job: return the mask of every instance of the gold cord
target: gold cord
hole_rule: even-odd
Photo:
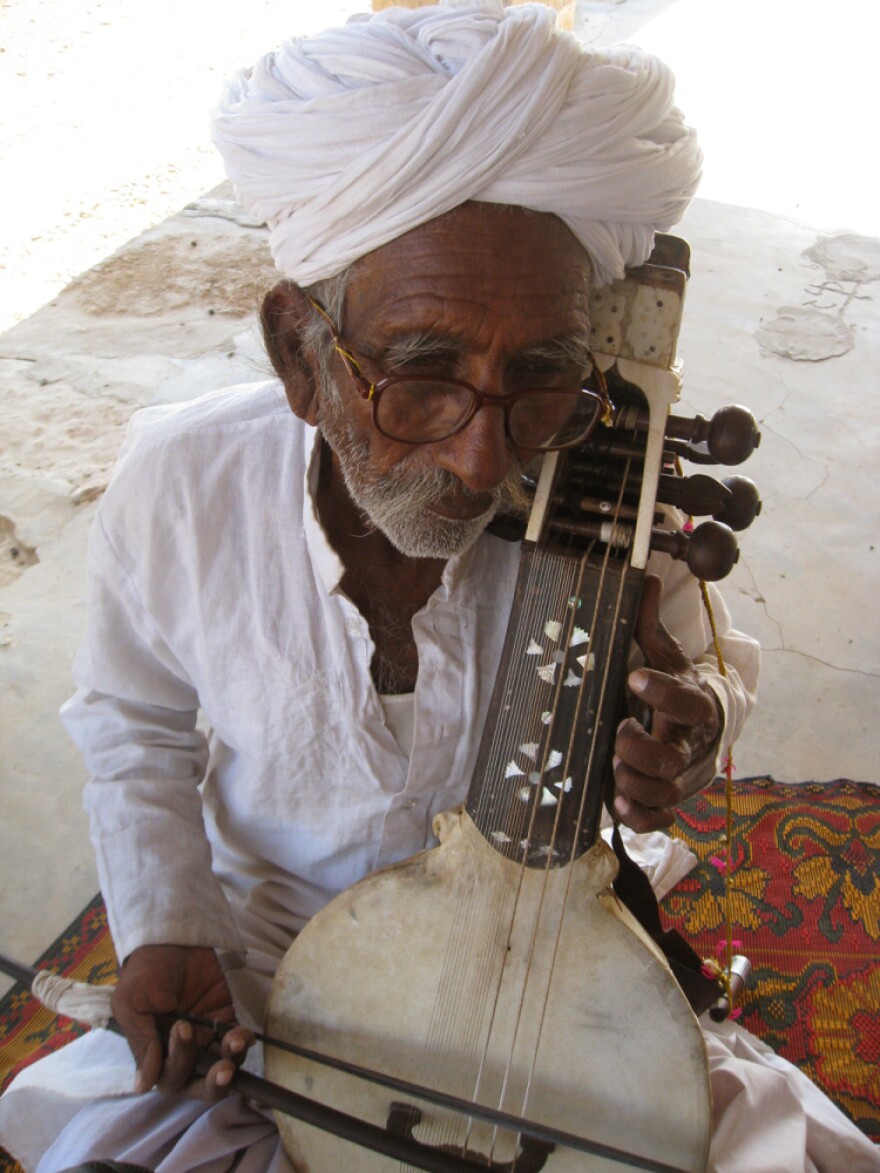
[[[724,959],[723,965],[715,958],[704,958],[704,971],[722,984],[732,1016],[738,1014],[734,1007],[731,979],[734,950],[732,916],[733,823],[733,745],[728,748],[724,764],[725,782],[725,830],[723,858],[719,862],[723,877],[723,915],[725,934],[724,941],[718,944],[723,945]],[[727,678],[727,670],[718,636],[715,618],[707,583],[699,579],[700,592],[709,623],[719,673],[722,677]],[[675,467],[677,475],[683,475],[680,459],[675,457]],[[688,517],[688,524],[692,524],[692,518]]]
[[[734,1011],[731,981],[733,954],[732,902],[731,898],[733,858],[733,759],[731,745],[726,755],[724,770],[725,774],[725,832],[723,864],[723,880],[724,884],[723,911],[725,930],[724,966],[720,966],[717,959],[706,959],[705,964],[721,981],[732,1012]],[[699,583],[703,603],[709,623],[719,672],[726,679],[727,671],[721,648],[707,583],[701,579]]]

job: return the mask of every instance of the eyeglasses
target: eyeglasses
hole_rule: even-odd
[[[310,298],[311,304],[329,324],[334,344],[361,397],[371,403],[373,424],[380,433],[389,439],[412,444],[422,444],[442,441],[462,431],[480,410],[487,406],[504,410],[506,435],[514,446],[537,451],[551,451],[575,446],[585,441],[600,421],[611,423],[611,407],[604,378],[590,355],[593,368],[591,379],[597,390],[586,387],[524,389],[502,397],[487,395],[463,380],[427,375],[390,376],[373,383],[365,377],[353,355],[344,348],[332,321],[323,308],[315,299]]]

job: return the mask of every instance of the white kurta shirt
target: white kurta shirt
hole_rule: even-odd
[[[92,532],[89,628],[75,667],[80,689],[63,711],[66,725],[83,751],[91,776],[86,798],[114,938],[121,957],[145,943],[203,944],[234,951],[248,947],[248,967],[231,975],[240,1010],[258,1020],[272,970],[297,929],[337,892],[376,867],[412,854],[432,842],[431,818],[464,799],[493,685],[519,561],[519,548],[489,535],[447,566],[441,586],[412,623],[420,659],[409,760],[386,722],[370,674],[373,646],[366,622],[339,587],[343,569],[318,522],[314,502],[316,434],[291,416],[279,383],[271,382],[223,391],[194,403],[139,412]],[[111,1154],[168,1173],[235,1167],[254,1173],[290,1173],[273,1123],[236,1095],[214,1104],[154,1094],[117,1098],[133,1080],[133,1062],[124,1040],[99,1030],[24,1071],[0,1100],[0,1137],[31,1168],[47,1173]],[[732,1024],[705,1025],[714,1106],[711,1169],[717,1173],[831,1170],[840,1161],[856,1173],[876,1167],[873,1147],[800,1073]],[[728,676],[719,676],[695,580],[664,556],[650,567],[664,577],[663,617],[717,694],[726,718],[720,754],[738,731],[753,700],[758,661],[755,642],[733,631],[717,591],[712,598]]]
[[[518,566],[519,546],[488,534],[446,566],[441,586],[412,621],[419,660],[410,760],[388,728],[370,670],[374,648],[366,620],[340,589],[343,567],[322,529],[315,508],[317,433],[291,415],[279,382],[228,389],[197,401],[138,413],[92,532],[88,630],[74,669],[80,689],[63,710],[64,723],[82,750],[92,779],[85,795],[111,927],[120,957],[147,943],[202,944],[229,951],[250,950],[250,964],[267,974],[303,924],[332,896],[379,866],[410,856],[433,842],[431,819],[465,799],[498,666]],[[726,742],[738,732],[753,698],[758,667],[755,642],[732,631],[725,607],[716,597],[716,615],[729,674],[720,678],[694,579],[664,556],[656,567],[666,578],[663,608],[667,624],[712,683],[725,712]]]

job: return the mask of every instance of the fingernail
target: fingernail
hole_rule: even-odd
[[[231,1082],[233,1075],[233,1071],[227,1068],[223,1068],[217,1072],[215,1081],[218,1086],[225,1087]]]
[[[149,1090],[149,1086],[143,1074],[139,1070],[136,1074],[134,1086],[134,1090],[136,1094],[142,1094]]]
[[[192,1025],[186,1021],[179,1021],[177,1025],[177,1033],[180,1041],[188,1043],[192,1041],[193,1037],[193,1032]]]
[[[615,754],[612,759],[612,769],[616,770],[621,761],[620,757]]]
[[[637,693],[642,693],[648,685],[648,678],[644,673],[637,669],[630,674],[628,681],[630,689]]]

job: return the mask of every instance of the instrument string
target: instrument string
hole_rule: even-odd
[[[510,907],[516,898],[505,876],[504,882],[496,882],[488,894],[485,890],[466,892],[458,903],[455,925],[450,936],[426,1046],[426,1065],[433,1065],[439,1052],[457,1052],[460,1068],[468,1057],[475,1063],[472,1098],[476,1099],[485,1065],[485,1048],[479,1048],[480,1027],[488,1017],[490,1025],[494,1018],[501,978],[497,970],[498,925],[513,924]],[[487,773],[488,778],[504,778],[505,742],[509,743],[514,733],[514,719],[523,702],[518,689],[501,719]],[[534,599],[544,569],[540,564],[529,568],[525,594],[527,602]],[[485,791],[478,806],[477,819],[488,814],[489,794]],[[461,1122],[450,1120],[443,1131],[454,1133]],[[501,945],[502,955],[506,957],[508,942]],[[446,1134],[443,1139],[450,1144],[454,1137]]]
[[[564,541],[568,548],[562,555],[556,554],[560,571],[556,581],[564,581],[564,589],[539,592],[542,604],[540,616],[527,617],[526,632],[532,630],[533,637],[546,626],[535,622],[549,615],[556,624],[560,615],[566,615],[565,629],[555,634],[561,651],[557,656],[559,671],[554,674],[554,697],[550,707],[551,718],[550,727],[543,730],[539,768],[536,774],[537,791],[530,805],[532,816],[526,843],[530,841],[550,753],[557,753],[555,734],[561,689],[568,684],[566,670],[570,670],[568,659],[578,619],[583,620],[578,611],[583,596],[583,579],[592,545],[587,557],[572,553],[574,542],[569,537]],[[533,960],[543,918],[546,928],[545,899],[559,833],[565,793],[565,780],[569,775],[572,754],[570,740],[566,750],[563,777],[544,866],[544,878],[526,952],[527,961],[516,1010],[516,1023],[510,1038],[504,1077],[498,1100],[499,1107],[507,1090],[514,1056],[519,1037],[529,984],[534,974]],[[550,973],[556,956],[566,904],[567,896],[561,906],[549,912],[555,923],[550,925],[549,935],[552,940]],[[601,563],[600,585],[590,622],[590,632],[596,631],[610,550],[608,546]],[[527,1080],[523,1095],[523,1103],[527,1100],[540,1042],[540,1029],[532,1044]],[[542,1004],[538,1022],[543,1023],[549,998],[550,980],[545,977],[542,995],[537,995]],[[575,848],[583,822],[583,789],[572,852]],[[552,576],[542,564],[540,576],[545,589]],[[583,679],[589,675],[589,660],[585,659],[579,692],[583,694]],[[524,850],[520,868],[523,875],[526,865],[526,853]],[[541,563],[553,563],[553,555],[540,558]],[[620,515],[619,502],[614,515]],[[530,629],[529,622],[537,624]]]
[[[525,606],[520,613],[516,638],[514,642],[513,685],[511,700],[496,731],[491,769],[500,778],[505,761],[516,762],[510,752],[517,740],[534,747],[532,764],[537,768],[530,770],[526,761],[522,785],[507,786],[499,824],[507,827],[514,843],[520,845],[521,857],[513,902],[505,912],[507,928],[507,946],[502,955],[502,963],[495,983],[491,1017],[486,1034],[475,1096],[479,1092],[494,1034],[496,1016],[508,959],[511,955],[511,940],[517,917],[526,869],[527,845],[532,841],[540,797],[545,763],[547,732],[541,717],[541,699],[530,672],[517,671],[526,653],[526,638],[531,645],[544,630],[546,614],[558,614],[563,601],[570,596],[571,586],[566,564],[539,547],[535,552],[529,575]],[[512,1051],[508,1053],[496,1102],[503,1103],[510,1071]],[[554,671],[554,691],[557,699],[563,675]],[[491,1156],[494,1152],[498,1130],[492,1138]],[[512,1045],[516,1042],[517,1030],[511,1035]],[[523,826],[528,814],[528,828]]]
[[[541,887],[537,909],[532,918],[530,938],[525,949],[525,967],[516,1003],[513,1029],[508,1032],[509,1045],[504,1063],[502,1079],[497,1095],[497,1107],[503,1104],[509,1087],[515,1053],[520,1037],[527,991],[532,974],[536,943],[544,908],[547,875],[552,864],[555,831],[548,846],[544,868],[545,880]],[[524,634],[536,638],[541,620],[547,615],[560,615],[560,609],[572,595],[571,563],[542,554],[536,558],[536,573],[543,585],[551,584],[551,589],[542,591],[540,599],[527,617]],[[521,842],[521,855],[516,899],[511,912],[509,933],[512,933],[520,907],[520,898],[528,865],[527,861],[541,799],[549,756],[552,751],[552,728],[541,728],[534,765],[538,768],[528,778],[534,793],[528,797],[529,825],[525,838]],[[559,671],[554,673],[554,696],[548,711],[555,712],[564,683],[564,667],[559,663]],[[499,976],[498,993],[507,967],[508,950]],[[554,827],[558,822],[562,805],[561,796],[557,799]],[[498,1134],[497,1128],[493,1134],[490,1158],[494,1157]],[[493,1039],[491,1029],[486,1038],[485,1055]],[[508,806],[515,805],[515,800],[508,794]],[[538,713],[536,706],[530,715],[533,721]]]
[[[624,591],[628,581],[629,563],[628,558],[623,561],[622,571],[619,577],[613,603],[613,616],[610,628],[615,632],[620,624]],[[597,714],[603,713],[614,651],[613,644],[609,644],[602,671],[601,690],[596,705]],[[591,794],[589,785],[583,785],[576,823],[576,834],[569,863],[574,860],[574,847],[583,829],[587,798]],[[614,512],[614,526],[618,524],[626,488],[631,471],[631,461],[627,459]],[[597,592],[596,612],[599,613],[599,599],[603,598],[606,583],[609,545],[603,565]],[[597,738],[590,743],[589,757],[586,768],[586,779],[592,778],[596,752]],[[589,675],[586,671],[579,687],[577,711],[581,711]],[[576,721],[570,727],[568,752],[570,758],[573,752]],[[604,785],[604,777],[593,781],[594,786]]]
[[[584,783],[581,788],[577,815],[569,849],[568,866],[563,869],[564,883],[553,932],[549,974],[554,972],[574,875],[572,865],[576,857],[583,830],[587,799],[592,793],[592,787],[603,784],[604,778],[594,778],[594,766],[598,740],[595,736],[590,743],[587,761],[583,767]],[[569,776],[573,767],[574,740],[591,676],[598,668],[597,664],[590,669],[589,658],[579,685],[574,719],[569,724],[563,777]],[[604,614],[606,589],[614,590],[614,582],[609,580],[608,571],[612,545],[608,543],[601,559],[590,631],[589,649],[600,616]],[[544,986],[533,1050],[521,1102],[524,1109],[527,1104],[537,1064],[544,1023],[550,1000],[551,984],[549,979]],[[603,664],[599,698],[595,705],[597,723],[603,708],[614,648],[610,644]],[[626,571],[619,578],[613,604],[612,630],[616,630],[619,621]],[[614,508],[613,519],[614,525],[619,521],[626,485],[631,470],[628,459],[625,472]],[[588,568],[590,551],[580,557],[577,597],[581,597],[584,579]],[[556,841],[560,823],[561,800],[553,828],[552,842]],[[565,647],[570,651],[572,630],[567,633]],[[549,878],[549,857],[545,872],[544,890]],[[537,936],[537,917],[532,942]]]
[[[566,615],[563,639],[556,636],[561,652],[554,657],[559,671],[554,671],[554,697],[548,708],[551,715],[550,728],[541,729],[539,768],[529,780],[535,783],[535,794],[530,804],[531,816],[529,831],[523,843],[527,846],[531,841],[550,753],[557,753],[555,736],[560,694],[564,685],[573,636],[579,617],[578,612],[583,596],[583,576],[590,557],[572,556],[573,541],[567,539],[568,550],[555,563],[552,555],[537,554],[532,576],[540,580],[543,590],[530,593],[526,597],[541,601],[526,611],[514,655],[514,670],[518,662],[519,649],[526,634],[531,632],[532,640],[548,628],[547,615],[558,626],[558,616]],[[528,987],[534,972],[532,961],[545,908],[545,895],[558,839],[565,792],[565,779],[570,776],[572,749],[570,732],[562,775],[563,781],[557,800],[552,832],[547,846],[543,882],[537,910],[533,918],[530,940],[526,952],[527,960],[516,1011],[516,1023],[510,1039],[503,1079],[498,1100],[499,1107],[503,1104],[518,1043]],[[602,559],[598,590],[594,602],[589,631],[594,633],[601,610],[611,546],[607,545]],[[568,895],[567,885],[561,908],[556,909],[555,926],[550,925],[551,957],[555,961]],[[540,1029],[533,1042],[523,1102],[527,1101],[537,1057],[540,1038]],[[586,786],[582,786],[575,833],[571,849],[573,857],[583,826]],[[585,679],[590,675],[590,661],[585,657],[576,711],[580,711]],[[545,983],[539,1020],[543,1024],[549,997],[550,983],[548,978]],[[515,808],[514,787],[508,787],[507,806]],[[511,705],[509,712],[529,713],[528,705]],[[514,904],[511,929],[519,906],[521,883],[517,885],[517,899]],[[618,521],[623,491],[622,486],[614,512],[614,522]],[[591,746],[586,777],[590,776],[595,749]],[[527,863],[525,848],[519,865],[522,877]],[[519,824],[511,820],[507,823],[518,837]],[[601,691],[604,695],[608,670],[606,664]],[[498,743],[503,747],[507,741],[503,728]],[[528,674],[519,675],[514,671],[514,680],[528,679]],[[488,1051],[491,1034],[487,1038],[484,1054]],[[556,574],[547,566],[560,568]],[[572,565],[577,578],[572,580]],[[559,589],[559,582],[564,582],[564,589]],[[586,656],[591,655],[588,642]],[[562,609],[567,602],[568,614]]]
[[[533,791],[529,804],[530,817],[520,864],[520,876],[524,877],[527,867],[527,846],[533,843],[537,815],[542,806],[541,794],[551,795],[549,779],[545,777],[551,765],[551,754],[558,754],[554,735],[560,698],[566,685],[566,660],[573,633],[579,619],[577,602],[582,594],[582,562],[571,554],[572,539],[565,538],[566,550],[549,552],[542,550],[537,557],[536,576],[544,588],[536,594],[537,603],[526,617],[525,635],[534,640],[545,633],[550,623],[558,624],[560,614],[566,617],[564,631],[554,633],[551,641],[560,648],[554,655],[553,693],[551,699],[535,694],[532,715],[533,721],[546,704],[540,718],[538,751],[535,762],[537,768],[530,777]],[[508,1087],[516,1047],[519,1040],[529,984],[534,975],[534,960],[538,936],[545,916],[547,883],[553,864],[563,806],[567,773],[564,768],[555,807],[553,827],[548,843],[541,848],[544,854],[544,879],[540,891],[537,910],[533,914],[529,941],[525,949],[526,964],[516,1007],[515,1027],[511,1033],[498,1104],[502,1103]],[[515,917],[520,908],[518,899],[513,911]]]
[[[485,1016],[486,995],[492,984],[495,953],[491,931],[487,932],[493,923],[500,923],[504,905],[511,897],[497,878],[489,893],[483,886],[479,894],[469,891],[458,901],[433,1009],[426,1053],[426,1071],[435,1070],[444,1057],[455,1055],[456,1067],[464,1084],[478,1054],[481,1023]],[[438,1143],[454,1144],[463,1124],[460,1118],[445,1116],[436,1121],[432,1137]]]
[[[520,851],[519,878],[511,899],[511,885],[499,882],[487,903],[485,892],[467,894],[453,926],[427,1045],[427,1055],[435,1054],[455,1032],[457,1051],[478,1059],[471,1098],[476,1101],[484,1084],[529,854],[544,793],[553,794],[546,776],[559,749],[559,703],[566,680],[575,629],[581,626],[584,579],[593,549],[573,555],[574,541],[566,539],[568,549],[549,551],[539,543],[530,562],[508,674],[511,684],[500,711],[488,757],[487,778],[506,784],[500,805],[490,785],[483,787],[474,813],[483,828],[494,798],[497,836]],[[534,959],[541,927],[550,928],[550,964],[538,968],[552,976],[570,891],[570,866],[560,903],[545,909],[547,888],[562,828],[566,780],[572,777],[575,730],[590,676],[601,670],[599,713],[605,697],[613,653],[610,647],[600,668],[591,658],[594,632],[606,606],[607,574],[613,543],[607,542],[600,562],[574,719],[568,726],[552,829],[545,846],[544,877],[526,948],[526,958],[496,1104],[501,1109],[510,1085],[530,985],[535,973]],[[472,942],[481,915],[477,905],[490,911],[491,923],[507,925],[501,964],[494,975],[493,948],[479,948],[476,968]],[[567,863],[574,861],[582,835],[596,751],[595,739],[590,744]],[[550,998],[549,976],[538,996],[540,1008],[521,1100],[525,1110],[537,1063],[541,1033]],[[553,653],[550,661],[529,672],[519,669],[528,659],[527,650],[542,652],[547,636]],[[554,665],[552,697],[542,699],[535,683],[538,668],[546,669]],[[612,527],[618,525],[631,464],[628,459],[611,520]],[[616,577],[617,591],[612,603],[613,625],[618,623],[626,572]],[[532,749],[534,769],[512,750],[519,743],[519,750]],[[454,1143],[457,1122],[449,1121],[445,1142]],[[467,1125],[464,1149],[467,1153],[473,1128],[472,1119]],[[495,1157],[496,1128],[489,1160]],[[473,991],[472,997],[462,998],[462,991]]]

